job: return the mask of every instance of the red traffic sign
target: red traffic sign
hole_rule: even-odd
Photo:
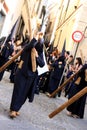
[[[75,31],[74,33],[73,31],[72,38],[75,42],[80,42],[83,38],[83,33],[80,31]]]

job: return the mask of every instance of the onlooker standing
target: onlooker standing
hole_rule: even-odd
[[[76,72],[82,68],[82,62],[81,57],[76,57],[75,66],[73,71]]]

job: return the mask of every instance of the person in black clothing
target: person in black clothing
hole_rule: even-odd
[[[53,67],[53,70],[51,72],[48,85],[48,92],[51,94],[53,92],[57,89],[60,82],[61,78],[64,68],[65,64],[65,60],[64,56],[61,56],[51,64],[51,67]],[[62,82],[61,81],[61,83],[62,83]],[[60,97],[60,94],[59,95]]]
[[[41,34],[39,33],[38,35],[39,37],[37,41],[34,37],[31,41],[24,49],[21,56],[21,60],[17,70],[16,73],[15,77],[14,86],[11,102],[10,107],[10,117],[13,118],[20,114],[19,113],[18,111],[20,110],[22,106],[25,102],[28,97],[29,101],[29,102],[33,102],[34,98],[34,95],[36,87],[37,79],[38,75],[37,68],[38,64],[40,67],[43,67],[45,64],[43,57],[43,44],[40,44],[41,36],[40,38]],[[34,70],[32,70],[32,60],[31,55],[32,49],[33,49],[35,57],[36,65],[36,69]]]
[[[4,65],[9,59],[9,56],[11,56],[14,50],[14,45],[12,44],[12,40],[7,40],[4,46],[3,44],[2,47],[0,54],[0,67]],[[0,82],[2,79],[5,71],[1,71],[3,72],[0,72]]]
[[[81,90],[86,87],[87,87],[87,64],[83,65],[83,66],[74,83],[73,83],[69,92],[69,98],[68,96],[69,99],[79,92]],[[79,99],[69,106],[67,107],[68,113],[67,111],[67,115],[77,118],[83,118],[84,116],[84,111],[85,107],[86,99],[87,94],[86,94]]]

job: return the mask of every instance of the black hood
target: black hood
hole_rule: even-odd
[[[43,51],[43,43],[44,43],[43,39],[39,39],[36,45],[35,46],[35,47],[38,52],[38,53],[42,53]]]
[[[58,59],[59,62],[65,63],[65,57],[64,56],[60,56]]]

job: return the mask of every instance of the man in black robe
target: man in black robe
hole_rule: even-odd
[[[9,60],[9,56],[11,56],[14,51],[14,45],[12,44],[12,40],[7,40],[5,44],[3,45],[1,46],[3,46],[0,53],[0,67],[1,67]],[[0,82],[2,80],[5,70],[1,72],[0,73]]]
[[[15,117],[20,114],[18,112],[22,106],[25,102],[28,97],[29,101],[29,102],[33,102],[34,96],[36,85],[38,73],[37,70],[37,66],[43,67],[45,63],[43,57],[43,44],[41,43],[42,35],[43,34],[39,33],[39,36],[37,41],[34,37],[31,41],[24,49],[21,56],[21,60],[16,73],[15,78],[14,87],[12,97],[10,108],[10,117],[14,118]],[[36,65],[36,69],[33,73],[32,66],[31,52],[33,48],[35,52]]]
[[[87,64],[83,65],[83,66],[81,70],[77,76],[75,81],[72,85],[69,92],[69,97],[68,98],[70,99],[72,97],[84,88],[87,87]],[[87,94],[84,95],[79,99],[73,103],[69,106],[67,107],[68,113],[67,111],[67,115],[71,116],[75,118],[83,118],[84,116],[84,112],[85,108],[86,98]]]

